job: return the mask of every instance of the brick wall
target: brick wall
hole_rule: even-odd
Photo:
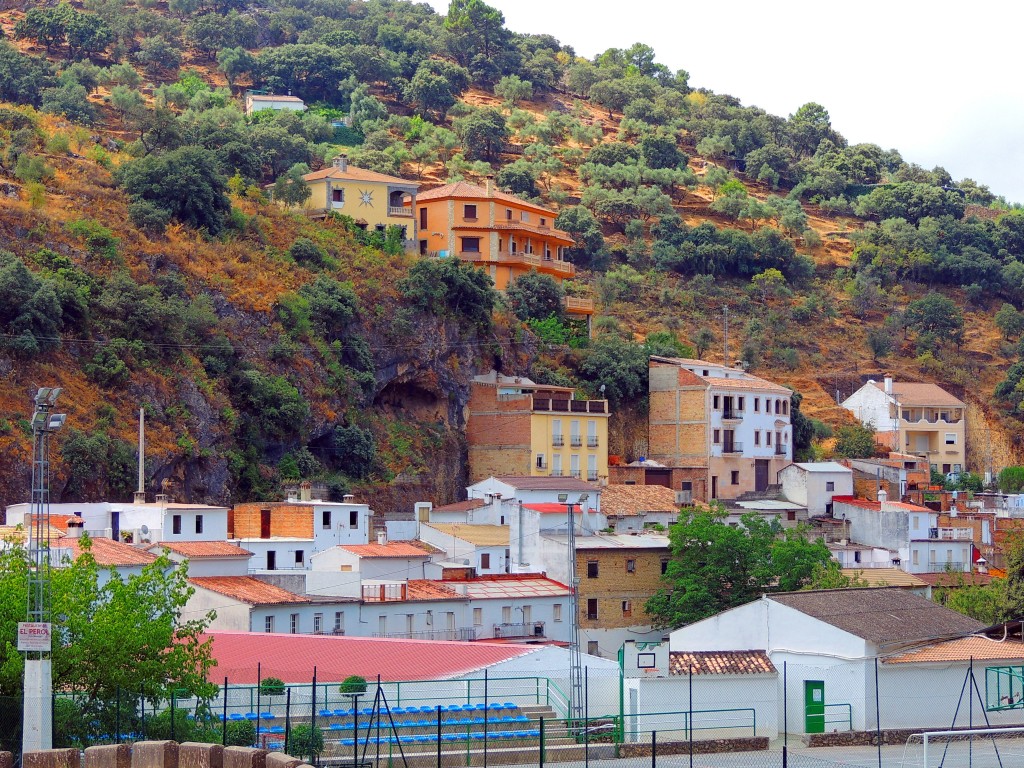
[[[466,433],[468,452],[470,482],[477,482],[490,476],[509,475],[529,475],[531,471],[531,438],[532,400],[530,396],[501,399],[497,398],[497,387],[474,382],[471,386]]]
[[[234,538],[259,538],[261,534],[261,524],[262,510],[270,509],[270,536],[278,537],[314,538],[314,510],[312,506],[291,504],[279,502],[257,503],[235,504],[229,519],[229,534]]]
[[[663,585],[661,581],[661,561],[669,557],[669,549],[603,550],[585,550],[585,541],[578,539],[577,558],[578,593],[580,614],[580,627],[584,629],[609,629],[643,625],[650,625],[651,621],[644,609],[644,604]],[[597,600],[598,616],[596,620],[588,619],[588,602],[591,598]],[[598,578],[588,578],[588,564],[591,560],[598,562]],[[625,599],[631,602],[630,616],[624,615],[622,603]],[[627,560],[634,560],[634,573],[627,572]]]

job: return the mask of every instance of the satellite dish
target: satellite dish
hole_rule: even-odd
[[[144,535],[148,535],[150,532],[148,525],[144,524],[140,526],[140,532]]]

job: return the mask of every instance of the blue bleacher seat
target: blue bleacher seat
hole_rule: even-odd
[[[244,715],[244,718],[247,720],[254,721],[258,719],[257,713],[253,712],[249,712]]]
[[[525,722],[529,722],[529,718],[525,715],[519,715],[515,717],[514,718],[514,722],[518,722],[522,723]]]
[[[368,707],[360,710],[360,714],[366,715],[370,715],[374,712],[372,707]]]
[[[283,748],[283,742],[268,742],[268,748],[272,750],[279,750]]]
[[[272,712],[264,712],[260,714],[260,718],[264,720],[272,720],[277,718]]]
[[[493,711],[495,710],[499,710],[503,709],[503,704],[496,702],[494,702],[488,705],[488,709]]]
[[[512,702],[505,702],[503,705],[504,709],[510,710],[514,710],[518,709],[518,705]]]
[[[427,743],[431,740],[429,735],[416,735],[413,737],[416,743]]]
[[[443,711],[450,712],[457,712],[461,711],[460,705],[453,704],[443,707]]]
[[[481,711],[485,709],[485,705],[481,703],[479,703],[473,706],[473,710]]]
[[[430,713],[435,712],[436,708],[429,706],[419,706],[419,712],[424,713]]]
[[[325,709],[321,709],[318,713],[318,717],[330,717],[334,714],[332,710]]]
[[[472,732],[470,735],[471,739],[476,740],[482,740],[484,736],[485,735],[481,732]]]
[[[273,726],[270,730],[271,733],[276,734],[285,734],[285,726]]]
[[[532,729],[527,732],[527,735],[531,737],[539,737],[540,733],[540,729]]]
[[[347,746],[352,747],[355,743],[354,739],[350,738],[343,738],[340,742],[342,746]]]
[[[268,727],[263,726],[259,726],[257,729],[257,734],[266,734],[270,732]]]
[[[404,744],[408,743],[412,743],[415,741],[415,737],[410,735],[404,735],[398,737],[398,742]]]
[[[237,721],[245,719],[242,714],[236,713],[232,713],[229,715],[229,719],[233,721]]]
[[[460,706],[461,711],[468,712],[473,711],[475,707],[475,705],[466,703]]]
[[[461,736],[457,734],[442,734],[442,741],[448,742],[460,740]]]
[[[338,717],[343,717],[347,716],[352,713],[347,709],[334,709],[333,712],[333,716]]]
[[[335,731],[339,731],[343,730],[343,725],[339,723],[334,723],[329,726],[329,730]]]

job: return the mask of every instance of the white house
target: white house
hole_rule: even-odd
[[[403,541],[394,542],[384,540],[374,544],[337,546],[315,554],[310,559],[310,569],[305,575],[306,590],[311,593],[346,595],[358,597],[371,589],[400,590],[400,585],[410,580],[421,580],[427,578],[427,564],[431,558],[431,553],[426,547]]]
[[[511,571],[515,573],[544,571],[549,572],[548,556],[545,551],[544,535],[560,533],[566,536],[568,529],[569,507],[562,503],[523,503],[510,518],[510,543]],[[574,530],[578,536],[589,536],[608,527],[607,518],[589,506],[588,500],[584,509],[577,504],[572,506]]]
[[[779,691],[779,712],[783,695],[788,700],[789,732],[804,733],[844,730],[864,731],[876,727],[874,686],[875,660],[941,640],[966,636],[983,628],[983,624],[900,588],[864,588],[774,594],[673,631],[670,637],[671,651],[764,651],[776,669],[786,668],[788,688]],[[944,671],[932,676],[936,686],[920,686],[898,692],[899,706],[882,695],[884,728],[919,727],[949,728],[959,686],[951,686]],[[963,683],[963,668],[958,674]]]
[[[608,484],[602,488],[602,512],[616,533],[626,533],[640,531],[647,527],[666,528],[675,522],[679,515],[680,505],[676,502],[677,492],[664,485]]]
[[[245,99],[245,114],[250,115],[261,110],[269,110],[304,111],[306,107],[302,99],[289,95],[259,94],[247,93]]]
[[[103,585],[109,580],[111,573],[116,572],[121,578],[126,580],[132,576],[140,575],[144,567],[152,563],[157,559],[155,555],[119,541],[99,538],[90,540],[89,551],[99,567],[99,585]],[[85,551],[81,544],[83,540],[75,535],[68,535],[51,543],[51,563],[56,567],[62,567],[76,560]]]
[[[188,576],[245,576],[248,572],[248,564],[252,553],[228,542],[165,542],[148,547],[147,551],[154,554],[166,552],[171,562],[179,563],[188,562]]]
[[[250,571],[258,572],[306,570],[311,567],[311,559],[316,547],[315,538],[288,537],[280,536],[268,538],[244,538],[228,540],[233,544],[252,553],[248,566]]]
[[[837,495],[846,496],[853,496],[853,473],[851,469],[836,462],[797,462],[784,467],[778,474],[778,478],[784,498],[801,505],[806,508],[809,515],[832,514],[832,498]]]
[[[560,494],[566,494],[569,501],[576,502],[584,493],[588,498],[586,504],[588,508],[600,511],[601,495],[602,490],[600,486],[567,476],[504,476],[491,477],[467,487],[467,494],[470,499],[483,499],[489,502],[497,498],[502,501],[502,510],[506,509],[505,502],[512,500],[526,504],[558,503]],[[485,522],[495,524],[499,522],[492,517]]]
[[[896,563],[900,563],[901,559],[899,553],[883,547],[878,547],[861,544],[845,540],[841,540],[837,542],[825,542],[833,557],[843,569],[862,569],[891,568]]]
[[[500,525],[485,525],[449,523],[421,524],[418,539],[436,548],[444,551],[448,561],[473,567],[478,574],[508,573],[510,568],[509,527]]]

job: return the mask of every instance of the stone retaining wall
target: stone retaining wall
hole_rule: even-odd
[[[703,754],[754,751],[767,751],[770,740],[766,737],[749,737],[745,738],[715,739],[694,741],[692,745],[694,754]],[[690,741],[659,741],[656,745],[656,755],[669,755],[688,754],[690,750]],[[619,748],[619,757],[623,758],[636,757],[651,757],[652,747],[651,742],[643,743],[622,744]]]
[[[851,731],[805,735],[801,737],[803,745],[809,747],[866,746],[873,746],[878,744],[877,731]],[[962,726],[951,728],[941,726],[934,728],[897,729],[882,729],[882,745],[905,745],[910,736],[929,730],[969,730],[971,726]],[[980,727],[975,724],[974,728]]]
[[[224,747],[218,744],[180,743],[169,741],[142,741],[131,745],[125,744],[89,747],[84,752],[84,759],[78,749],[60,749],[26,752],[23,757],[23,768],[306,768],[302,761],[282,753],[247,747]],[[0,768],[11,768],[13,762],[10,753],[0,753]]]

